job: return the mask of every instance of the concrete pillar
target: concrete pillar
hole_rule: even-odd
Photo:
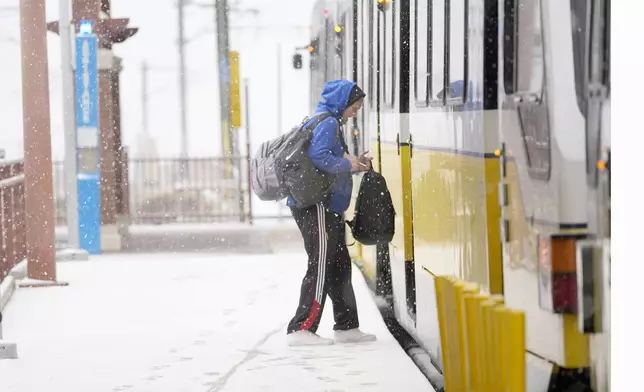
[[[100,121],[101,143],[101,245],[103,251],[121,251],[121,239],[117,225],[118,202],[117,197],[117,165],[118,165],[116,148],[118,144],[115,135],[114,92],[113,79],[114,57],[112,49],[100,48],[98,56],[99,76]]]
[[[28,278],[43,281],[56,281],[54,226],[53,179],[52,171],[48,66],[45,0],[20,0],[22,71],[23,130],[24,146],[25,202],[26,236],[26,249],[28,264]]]
[[[129,197],[127,189],[128,185],[128,174],[127,170],[128,164],[128,158],[126,150],[122,143],[120,99],[120,78],[122,70],[122,59],[114,55],[113,60],[112,78],[113,96],[112,106],[113,104],[114,128],[114,139],[116,158],[116,188],[117,210],[116,222],[120,235],[124,236],[128,234],[130,221],[129,210]]]

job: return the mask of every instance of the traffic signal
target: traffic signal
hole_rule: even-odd
[[[393,0],[377,0],[378,10],[383,12],[389,9],[390,5]]]
[[[302,55],[298,53],[297,53],[293,55],[293,67],[296,69],[301,69],[302,67]]]

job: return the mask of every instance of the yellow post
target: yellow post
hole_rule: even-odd
[[[482,365],[481,379],[482,383],[481,392],[501,392],[497,387],[498,377],[495,375],[499,365],[498,347],[499,343],[496,337],[493,319],[493,312],[496,307],[503,305],[503,298],[500,296],[492,296],[489,300],[482,302],[480,310],[481,312],[480,316],[483,322],[483,333],[484,337],[483,344],[484,347],[483,352],[484,357]]]
[[[506,352],[508,368],[507,368],[505,384],[507,392],[525,392],[527,388],[526,384],[525,323],[525,314],[522,312],[509,310],[504,313],[507,335],[507,340],[508,346]]]
[[[509,359],[507,354],[509,350],[511,350],[509,339],[506,316],[510,309],[500,306],[493,310],[493,320],[495,327],[495,338],[498,343],[499,348],[497,351],[498,358],[496,374],[497,378],[497,387],[499,391],[506,392],[506,385],[508,373]]]
[[[453,391],[450,373],[450,365],[449,350],[447,330],[449,329],[446,317],[447,302],[447,297],[452,278],[445,276],[435,276],[435,289],[437,301],[437,310],[438,316],[441,347],[443,371],[445,386],[445,391]]]
[[[239,59],[239,53],[235,51],[229,51],[230,77],[229,85],[230,107],[231,127],[236,129],[241,128],[241,101],[240,82]]]
[[[459,360],[458,355],[459,349],[459,345],[456,314],[455,310],[456,304],[456,296],[455,289],[456,279],[450,279],[447,285],[447,289],[445,293],[445,307],[444,312],[446,320],[446,327],[445,332],[447,345],[444,350],[450,365],[448,370],[448,374],[450,379],[451,390],[455,392],[461,392],[461,386],[459,374]]]
[[[226,128],[221,131],[225,134],[224,143],[224,150],[227,156],[224,162],[224,178],[230,181],[233,177],[233,172],[232,168],[234,164],[231,157],[238,146],[234,146],[233,140],[238,140],[238,138],[233,136],[233,131],[241,127],[241,103],[240,84],[239,61],[239,53],[235,51],[228,51],[229,73],[229,116],[230,122],[225,125]],[[225,199],[230,201],[232,194],[228,181],[225,186]]]
[[[468,325],[466,317],[465,300],[465,295],[474,295],[480,292],[480,288],[478,284],[474,283],[459,282],[454,285],[456,317],[456,324],[453,331],[458,343],[458,350],[455,354],[459,364],[458,368],[458,382],[460,387],[458,390],[465,391],[472,391],[470,384],[470,376],[471,372],[469,363],[470,361],[468,353],[467,338],[468,330],[467,332]]]
[[[469,373],[469,391],[474,392],[479,392],[483,391],[481,378],[482,378],[484,360],[483,343],[484,345],[483,321],[481,317],[480,307],[483,302],[489,299],[489,295],[479,294],[473,295],[469,294],[464,296],[466,317],[467,335],[467,346]]]

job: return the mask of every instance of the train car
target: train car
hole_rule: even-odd
[[[584,208],[594,193],[587,181],[587,129],[603,125],[590,120],[580,100],[587,79],[576,77],[587,41],[579,30],[581,17],[590,22],[590,8],[580,7],[586,1],[536,0],[319,0],[313,10],[310,51],[311,103],[313,108],[327,79],[345,78],[356,81],[367,94],[364,109],[343,131],[354,155],[370,149],[378,171],[385,175],[397,213],[395,238],[389,246],[369,247],[358,244],[352,247],[353,255],[377,294],[390,304],[396,319],[426,351],[435,367],[446,375],[446,340],[437,282],[446,275],[473,285],[484,294],[502,296],[502,303],[526,319],[522,342],[525,346],[525,391],[573,391],[590,389],[589,370],[600,362],[592,361],[591,346],[604,359],[605,335],[592,337],[581,326],[578,281],[583,282],[583,261],[577,260],[575,249],[588,241],[588,216],[604,206],[596,203]],[[591,0],[595,8],[609,9],[608,0]],[[600,118],[605,121],[607,104],[603,100]],[[499,363],[489,369],[503,373]],[[461,387],[473,388],[467,379]]]

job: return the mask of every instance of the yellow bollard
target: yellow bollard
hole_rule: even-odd
[[[504,392],[525,392],[527,388],[526,384],[525,323],[525,313],[518,311],[508,310],[504,312],[505,324],[505,329],[507,334],[506,338],[508,345],[506,353],[507,359],[507,369],[505,382],[506,388]]]
[[[458,281],[452,278],[448,280],[447,289],[445,293],[445,303],[446,331],[445,329],[447,345],[446,352],[450,366],[449,367],[449,374],[451,391],[458,392],[462,390],[460,371],[458,328],[458,322],[456,308],[456,285]]]
[[[480,314],[480,308],[482,303],[490,298],[484,294],[479,294],[473,295],[469,294],[464,296],[467,332],[467,345],[469,372],[468,390],[472,392],[478,392],[482,391],[482,383],[481,379],[483,370],[484,359],[483,361],[484,351],[483,345],[484,341],[484,334],[483,321]]]
[[[498,367],[496,371],[497,381],[497,387],[500,392],[506,392],[506,385],[509,363],[508,352],[511,348],[508,338],[507,318],[506,316],[510,309],[501,306],[494,309],[493,308],[496,339],[498,343]]]
[[[468,351],[467,340],[467,326],[464,296],[469,295],[474,295],[480,292],[480,287],[477,283],[459,282],[454,285],[455,301],[455,308],[456,327],[453,332],[458,342],[458,350],[455,356],[458,360],[459,365],[458,368],[459,384],[460,388],[458,390],[465,392],[470,392],[471,388],[469,387],[470,371]]]
[[[503,305],[503,296],[494,295],[488,300],[481,303],[480,314],[484,331],[484,338],[483,342],[484,350],[483,366],[481,367],[482,373],[482,385],[481,392],[501,392],[498,388],[498,378],[496,374],[499,365],[498,354],[498,342],[496,339],[496,335],[493,320],[493,310],[497,307]]]
[[[446,391],[452,391],[452,387],[450,373],[449,348],[447,338],[447,331],[448,329],[446,317],[446,302],[447,293],[449,290],[450,282],[451,278],[446,276],[435,276],[435,288],[437,303],[437,310],[438,316],[440,337],[444,379]]]

